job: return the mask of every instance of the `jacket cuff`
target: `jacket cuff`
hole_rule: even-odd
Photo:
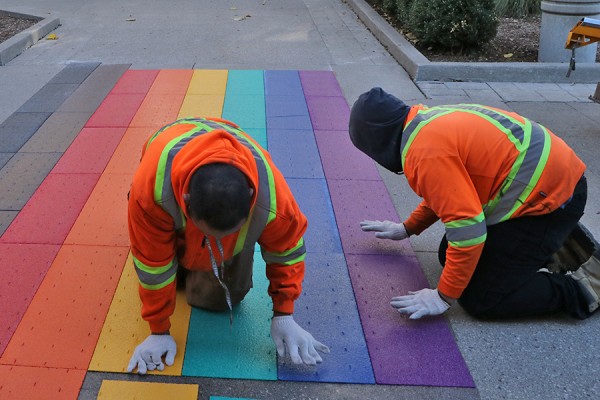
[[[453,298],[457,299],[461,297],[463,290],[464,292],[464,288],[459,288],[451,286],[447,284],[442,280],[441,279],[437,286],[438,291],[447,296]]]
[[[167,331],[170,330],[171,324],[169,319],[166,319],[166,320],[158,322],[149,322],[151,332],[154,333],[162,333]]]
[[[406,230],[410,235],[418,235],[423,232],[426,228],[426,227],[419,226],[418,222],[417,222],[414,218],[410,217],[403,222]]]
[[[290,300],[281,300],[273,299],[273,311],[275,312],[279,312],[287,314],[293,314],[294,310],[294,301]]]

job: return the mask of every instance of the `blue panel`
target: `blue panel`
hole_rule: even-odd
[[[222,378],[276,380],[276,350],[270,335],[270,323],[272,315],[272,302],[267,292],[268,282],[265,275],[265,264],[258,252],[255,256],[253,279],[254,286],[240,305],[234,308],[233,325],[230,329],[229,313],[208,312],[197,308],[192,308],[182,375]]]
[[[312,129],[312,126],[307,106],[304,98],[301,94],[300,96],[266,96],[266,107],[267,125],[269,129]]]
[[[342,253],[341,243],[332,206],[325,179],[287,179],[288,183],[303,213],[307,216],[308,222],[308,227],[304,237],[305,241],[305,245],[308,253]]]
[[[306,271],[302,296],[296,301],[294,317],[298,324],[312,334],[316,339],[329,346],[331,353],[322,354],[323,362],[314,367],[296,366],[287,358],[278,360],[278,378],[282,380],[328,382],[358,383],[371,384],[375,383],[374,377],[345,261],[344,254],[324,254],[308,253],[306,261]]]
[[[265,88],[265,92],[267,96],[276,95],[286,95],[297,94],[303,96],[303,90],[298,71],[294,70],[269,70],[264,72]]]
[[[312,130],[276,130],[268,129],[268,136],[269,150],[275,164],[283,174],[285,178],[324,178],[324,174],[315,139]]]

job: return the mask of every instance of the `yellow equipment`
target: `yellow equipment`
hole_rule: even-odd
[[[565,48],[572,50],[572,55],[570,60],[569,69],[566,76],[570,76],[571,71],[575,70],[575,50],[580,47],[586,46],[586,45],[600,41],[600,20],[586,17],[580,20],[571,30],[568,35]],[[594,95],[589,97],[594,101],[600,102],[600,82],[599,82]]]

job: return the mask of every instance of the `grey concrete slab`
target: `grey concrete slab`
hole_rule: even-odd
[[[77,400],[89,400],[96,399],[98,395],[98,390],[103,380],[110,380],[198,384],[200,388],[198,400],[209,400],[210,396],[264,400],[336,399],[353,400],[375,399],[380,400],[403,400],[426,399],[451,400],[476,400],[480,398],[475,389],[463,388],[419,387],[413,386],[337,384],[306,382],[263,381],[164,376],[149,375],[143,377],[121,374],[88,372],[80,394]]]
[[[15,153],[0,153],[0,169],[10,160]]]
[[[10,225],[18,213],[18,211],[0,211],[0,235],[2,235]]]
[[[70,62],[55,76],[49,81],[49,84],[81,84],[100,64],[100,62]]]
[[[8,117],[4,122],[0,124],[0,152],[17,152],[48,118],[51,113],[43,112],[28,113],[26,112],[15,112]]]
[[[520,82],[543,78],[552,85],[520,91],[518,86],[497,87],[469,82],[446,82],[446,88],[462,91],[458,97],[442,93],[426,97],[410,76],[423,60],[401,41],[385,41],[377,38],[381,30],[389,30],[389,26],[365,26],[349,6],[359,0],[335,0],[239,1],[177,0],[166,2],[100,0],[2,0],[2,7],[26,13],[59,17],[62,25],[56,29],[58,40],[38,42],[0,69],[0,121],[4,121],[70,61],[102,62],[101,68],[109,64],[130,64],[135,69],[200,68],[239,69],[311,69],[335,71],[348,104],[352,104],[358,95],[374,86],[382,86],[411,104],[422,102],[427,104],[475,101],[523,112],[559,131],[570,128],[564,139],[574,147],[588,166],[589,201],[582,221],[600,238],[600,166],[596,156],[599,146],[596,126],[600,126],[600,106],[586,98],[594,91],[595,85],[557,84],[567,71],[561,66],[535,71],[536,66],[480,65],[475,68],[453,64],[429,63],[427,67],[446,79],[461,77],[465,80]],[[179,377],[142,377],[124,374],[106,374],[89,372],[80,395],[81,400],[96,398],[102,379],[188,383],[200,383],[202,400],[214,395],[265,399],[318,398],[345,399],[460,398],[510,399],[595,398],[599,396],[597,347],[598,316],[582,322],[556,318],[495,323],[472,320],[459,306],[450,309],[447,316],[478,389],[465,389],[271,382]],[[41,179],[22,157],[32,160],[42,155],[33,152],[64,151],[79,123],[51,120],[55,126],[70,126],[67,134],[45,125],[22,149],[33,153],[19,155],[25,168],[13,167],[14,178],[35,183]],[[430,284],[435,285],[441,272],[437,259],[437,247],[444,227],[439,222],[421,235],[410,239]],[[399,215],[406,217],[419,201],[408,187],[404,178],[382,174]],[[17,195],[18,182],[10,181],[0,174],[0,195],[8,194],[18,200],[26,198],[28,194]],[[56,118],[67,118],[67,112],[90,111],[76,108],[78,100],[64,104]],[[596,70],[579,66],[572,76],[574,81]],[[15,210],[0,212],[0,219],[16,214]],[[165,23],[165,16],[176,18],[178,23]],[[247,14],[252,16],[240,21],[233,19]],[[16,164],[14,156],[3,168]],[[392,63],[392,55],[400,59],[400,63]]]
[[[18,152],[37,153],[63,153],[67,149],[74,139],[79,133],[93,112],[54,112],[22,147]]]
[[[51,113],[57,110],[60,105],[76,90],[79,85],[80,84],[64,83],[57,84],[49,83],[44,86],[24,104],[16,112],[25,113]]]
[[[0,187],[3,189],[0,192],[0,210],[11,211],[20,211],[59,159],[60,153],[19,153],[14,155],[11,159],[0,171]]]
[[[93,113],[123,74],[129,68],[129,64],[117,64],[115,65],[102,65],[96,68],[65,102],[58,108],[58,112],[76,112]]]
[[[0,88],[3,88],[0,92],[0,122],[5,120],[42,87],[58,72],[64,67],[61,65],[51,65],[46,67],[32,66],[3,66],[0,69]]]

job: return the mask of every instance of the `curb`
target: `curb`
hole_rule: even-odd
[[[0,15],[19,17],[23,17],[39,21],[38,23],[8,39],[0,44],[0,66],[5,65],[20,54],[26,49],[34,44],[49,33],[55,29],[60,25],[60,21],[58,17],[49,18],[45,18],[24,14],[0,10]]]
[[[576,70],[571,72],[570,77],[566,77],[569,63],[539,63],[535,62],[511,63],[475,62],[471,63],[449,62],[431,62],[382,17],[363,0],[344,0],[364,24],[408,73],[414,81],[461,81],[484,82],[524,82],[547,83],[596,83],[600,81],[600,63],[580,63],[576,65]]]

